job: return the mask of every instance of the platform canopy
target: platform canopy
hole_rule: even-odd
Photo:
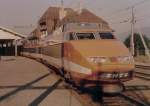
[[[6,39],[10,40],[8,39],[16,40],[25,38],[25,36],[21,34],[18,33],[6,28],[0,26],[0,40],[5,40],[3,39],[8,40]]]

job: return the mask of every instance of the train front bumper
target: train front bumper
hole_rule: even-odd
[[[126,81],[128,81],[132,79],[133,77],[134,72],[135,71],[131,70],[127,72],[110,72],[112,73],[108,72],[107,73],[105,72],[99,72],[93,73],[90,75],[82,75],[84,74],[77,75],[74,73],[75,76],[74,77],[78,84],[81,85],[85,86],[86,87],[99,86],[103,86],[101,87],[109,89],[109,87],[111,88],[112,87],[113,88],[117,88],[121,85],[120,84]],[[110,84],[112,86],[110,87]]]
[[[75,77],[79,78],[83,80],[88,80],[85,82],[90,82],[90,81],[92,82],[97,81],[103,83],[103,82],[106,83],[115,83],[120,81],[123,82],[130,80],[133,78],[134,70],[134,65],[121,65],[117,64],[119,65],[103,65],[100,67],[94,67],[93,69],[89,69],[91,73],[87,74],[79,73],[73,73],[72,75]],[[83,70],[82,70],[83,72],[85,71]]]
[[[111,82],[111,83],[120,81],[122,82],[130,80],[133,78],[134,68],[134,64],[121,64],[116,63],[112,64],[105,64],[97,65],[93,66],[92,72],[92,76],[91,74],[89,78],[91,80],[97,80],[103,82]]]

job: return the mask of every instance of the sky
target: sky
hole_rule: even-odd
[[[64,6],[66,7],[70,7],[75,9],[79,8],[79,1],[81,1],[81,4],[82,8],[86,8],[88,9],[108,22],[112,28],[116,31],[116,35],[120,38],[126,38],[122,34],[126,32],[130,32],[131,26],[130,19],[131,21],[131,6],[135,6],[134,9],[136,19],[136,23],[135,27],[138,28],[149,27],[150,29],[150,19],[149,21],[150,15],[150,0],[64,0]],[[24,34],[29,34],[37,24],[38,20],[47,9],[48,7],[53,6],[60,6],[61,2],[61,0],[0,0],[0,26],[3,26],[14,30]],[[128,20],[128,22],[125,21]]]

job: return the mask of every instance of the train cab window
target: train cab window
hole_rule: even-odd
[[[93,33],[76,33],[77,40],[78,38],[79,40],[82,39],[95,39],[95,37]]]
[[[115,39],[114,35],[111,33],[98,33],[100,34],[100,38],[103,39]]]

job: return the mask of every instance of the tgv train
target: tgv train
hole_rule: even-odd
[[[22,55],[38,59],[51,65],[58,69],[58,72],[62,75],[68,80],[74,84],[81,87],[100,86],[105,93],[117,93],[122,91],[123,89],[123,82],[127,81],[132,79],[133,75],[134,67],[134,62],[133,58],[126,47],[125,47],[123,43],[116,39],[110,28],[104,27],[106,26],[101,27],[101,25],[93,23],[68,23],[55,30],[52,35],[50,35],[41,41],[40,45],[33,46],[29,45],[24,46],[24,50],[22,53]]]

